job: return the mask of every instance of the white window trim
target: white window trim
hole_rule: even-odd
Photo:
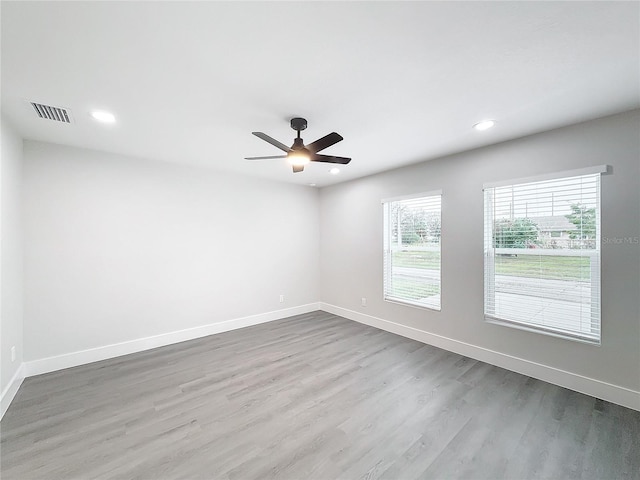
[[[440,196],[442,201],[443,191],[441,190],[432,190],[427,192],[423,192],[381,199],[381,203],[383,214],[383,254],[386,258],[383,266],[383,270],[391,270],[391,254],[392,249],[387,253],[386,248],[388,226],[387,224],[388,220],[386,210],[386,205],[390,203],[405,200],[410,200],[416,198]],[[409,300],[386,295],[386,289],[385,280],[383,276],[383,299],[385,302],[427,310],[433,312],[441,312],[442,308],[442,297],[440,297],[440,306],[431,306]],[[440,265],[440,283],[441,281],[442,269]]]
[[[609,165],[599,165],[597,166],[587,167],[583,168],[556,172],[527,177],[484,183],[482,188],[498,187],[551,180],[569,177],[574,177],[595,174],[605,174],[609,172]]]
[[[494,324],[583,343],[595,346],[600,346],[602,341],[602,312],[601,308],[602,296],[601,287],[602,281],[601,268],[601,222],[598,218],[598,229],[596,239],[596,248],[589,256],[598,254],[599,258],[597,265],[599,272],[597,285],[592,287],[600,303],[599,319],[600,325],[600,330],[597,338],[573,332],[563,332],[542,326],[536,326],[501,318],[484,313],[484,318],[487,323]],[[523,184],[589,175],[610,173],[608,164],[577,169],[515,179],[484,183],[483,189]],[[487,249],[485,245],[484,275],[486,279],[487,274],[486,270],[488,266],[495,269],[493,262],[486,262],[491,250],[498,254],[501,249]],[[487,299],[488,291],[495,287],[494,283],[488,286],[485,279],[484,286],[484,303]],[[598,198],[598,216],[600,217],[602,208],[600,187],[597,192]],[[547,255],[552,255],[557,252],[536,249],[536,254]],[[585,251],[581,253],[575,252],[563,252],[568,256],[585,256]],[[517,253],[519,249],[505,249],[510,253]],[[523,249],[521,253],[530,253],[527,249]],[[486,205],[484,205],[484,215],[486,215]],[[487,228],[485,219],[483,229]],[[495,272],[491,275],[495,280]],[[487,310],[485,304],[483,311]]]
[[[432,191],[424,192],[406,195],[387,198],[382,199],[381,202],[383,204],[387,203],[424,197],[435,196],[439,195],[442,196],[442,190],[434,190]]]

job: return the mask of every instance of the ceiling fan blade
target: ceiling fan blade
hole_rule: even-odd
[[[287,158],[287,156],[285,155],[278,155],[276,156],[269,156],[249,157],[245,157],[245,160],[254,160],[273,159],[278,159]]]
[[[335,132],[333,132],[317,140],[306,146],[307,149],[313,153],[316,153],[333,145],[343,140],[342,136]]]
[[[290,152],[291,148],[276,140],[262,132],[252,132],[254,135],[261,139],[265,141],[286,152]]]
[[[304,166],[302,165],[296,166],[298,165],[294,165],[292,166],[293,170],[293,174],[294,173],[302,172],[304,170]]]
[[[310,160],[313,161],[331,163],[347,165],[351,160],[351,158],[323,155],[317,154],[312,155]]]

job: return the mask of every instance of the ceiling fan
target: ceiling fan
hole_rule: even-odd
[[[300,136],[300,132],[307,128],[307,119],[297,117],[291,119],[290,124],[292,129],[297,130],[297,136],[294,140],[293,146],[289,147],[262,132],[251,132],[256,136],[282,150],[287,153],[286,155],[251,157],[245,157],[246,160],[274,159],[287,158],[293,169],[293,173],[302,172],[305,166],[310,162],[322,162],[340,164],[348,164],[352,158],[324,155],[317,153],[343,140],[342,136],[335,132],[329,134],[305,146],[303,140]]]

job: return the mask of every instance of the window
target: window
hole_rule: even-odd
[[[440,276],[441,200],[441,191],[406,197],[383,200],[384,218],[384,300],[441,310],[440,293],[441,281]]]
[[[607,171],[605,166],[565,173],[555,177],[511,182],[504,184],[485,185],[485,234],[484,239],[485,261],[485,318],[492,322],[594,343],[600,343],[600,174]]]

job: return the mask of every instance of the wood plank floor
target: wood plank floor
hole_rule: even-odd
[[[1,423],[1,473],[3,479],[81,479],[104,478],[131,479],[416,479],[420,478],[509,479],[541,478],[556,479],[640,479],[640,413],[625,408],[325,313],[318,312],[26,379]]]

